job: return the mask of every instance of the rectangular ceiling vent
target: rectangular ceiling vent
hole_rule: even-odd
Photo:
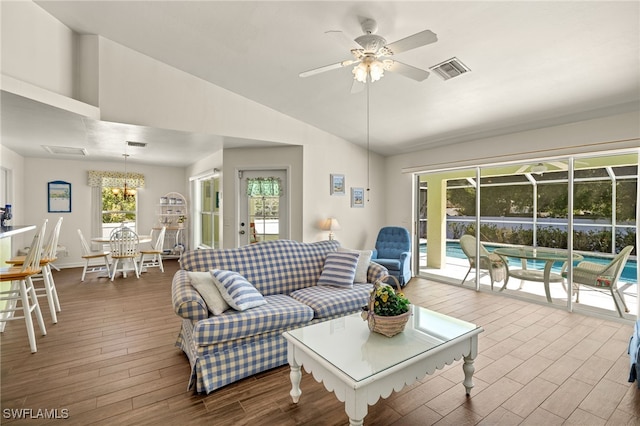
[[[128,141],[127,142],[127,146],[133,147],[137,147],[142,148],[146,147],[147,143],[142,142]]]
[[[465,73],[470,72],[470,69],[459,60],[455,57],[434,66],[429,68],[445,80],[447,80],[456,77]]]
[[[70,147],[58,146],[42,145],[42,148],[48,152],[55,155],[74,155],[87,156],[88,154],[87,150],[84,148]]]

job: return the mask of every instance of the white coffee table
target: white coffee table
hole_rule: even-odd
[[[388,397],[394,389],[398,391],[438,369],[463,357],[464,385],[468,396],[473,386],[472,377],[474,370],[473,361],[477,355],[478,335],[483,329],[473,324],[420,307],[412,307],[413,313],[403,332],[391,338],[369,331],[367,323],[357,314],[318,323],[282,333],[288,343],[288,358],[292,388],[290,393],[294,403],[298,403],[300,396],[301,366],[318,381],[323,383],[326,389],[334,392],[337,398],[345,403],[345,409],[352,425],[362,425],[369,406],[375,404],[379,399]]]

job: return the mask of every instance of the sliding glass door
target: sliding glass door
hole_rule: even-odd
[[[637,311],[638,301],[637,245],[638,209],[638,152],[626,152],[575,158],[557,158],[520,164],[501,164],[469,169],[445,170],[417,175],[416,213],[419,237],[419,267],[421,276],[459,285],[467,274],[465,285],[486,290],[491,283],[491,274],[482,266],[468,274],[470,263],[459,244],[462,235],[468,234],[479,238],[482,250],[512,253],[509,248],[520,248],[519,256],[501,256],[512,272],[506,291],[514,295],[565,305],[570,309],[586,309],[617,314],[612,297],[606,293],[581,289],[579,304],[569,297],[572,292],[564,280],[571,272],[571,266],[583,261],[606,264],[625,247],[634,246],[618,283],[633,313]],[[516,275],[539,280],[516,279]],[[571,253],[575,261],[565,263]]]

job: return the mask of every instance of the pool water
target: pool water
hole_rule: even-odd
[[[637,283],[637,261],[629,258],[621,275],[620,281],[628,283]],[[454,258],[463,259],[467,259],[458,242],[448,241],[446,247],[446,256]],[[609,263],[611,259],[585,255],[584,260],[602,264],[605,265]],[[527,269],[544,269],[544,262],[540,261],[535,261],[527,260]],[[508,266],[521,267],[521,260],[517,259],[508,258]],[[563,262],[555,262],[552,268],[552,272],[560,274]],[[492,252],[496,247],[483,243],[487,251]],[[421,244],[420,249],[421,253],[426,253],[426,244]]]

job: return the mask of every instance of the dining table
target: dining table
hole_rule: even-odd
[[[567,262],[569,257],[567,250],[524,246],[518,247],[503,247],[497,248],[492,252],[497,254],[503,258],[507,267],[508,276],[528,281],[543,282],[546,298],[549,303],[552,303],[549,286],[551,282],[564,282],[564,277],[560,274],[551,272],[552,267],[555,262]],[[522,269],[509,268],[507,258],[514,258],[521,259]],[[528,261],[539,261],[544,262],[544,266],[543,270],[537,269],[528,269]],[[573,252],[572,258],[574,262],[584,259],[582,255]]]
[[[91,237],[91,240],[93,243],[106,245],[110,244],[110,236],[97,236],[95,237]],[[152,235],[138,235],[138,239],[139,239],[138,243],[143,244],[152,242]],[[140,268],[140,273],[146,272],[146,268]],[[108,276],[101,273],[97,277],[106,277]],[[133,265],[128,270],[134,270]],[[126,272],[124,275],[126,276]],[[106,250],[109,251],[111,250]]]

